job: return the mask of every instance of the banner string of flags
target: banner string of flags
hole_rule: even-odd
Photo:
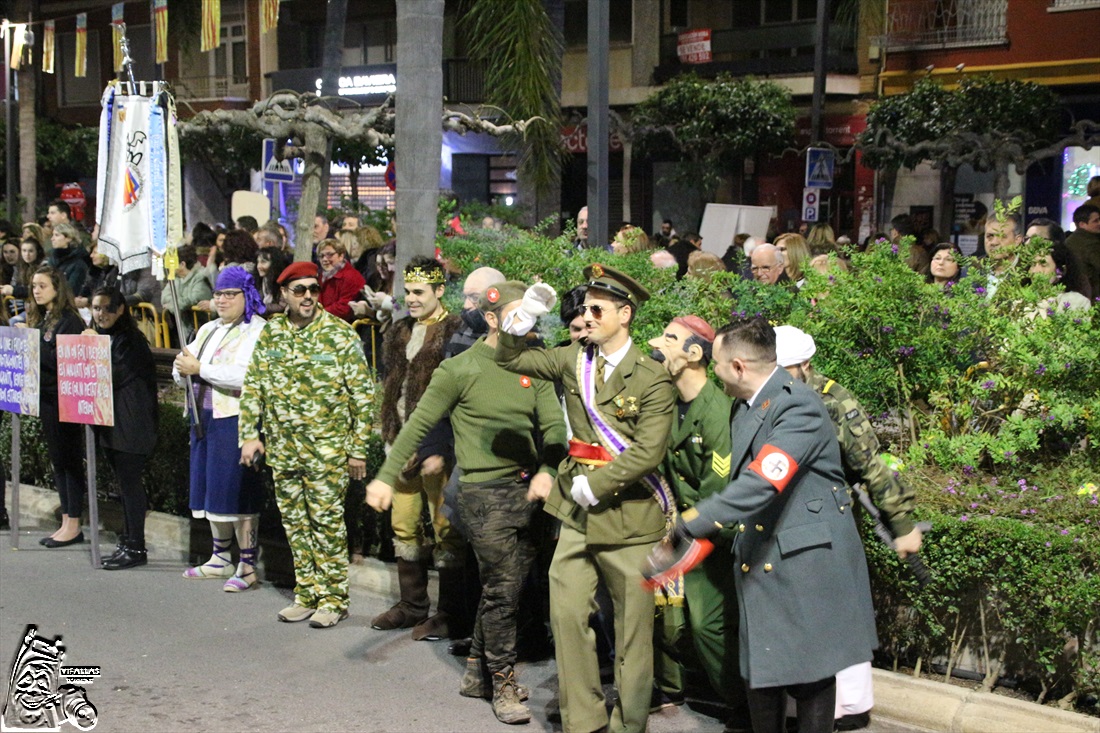
[[[13,71],[24,67],[23,59],[25,52],[34,41],[28,42],[28,31],[35,26],[42,25],[42,72],[55,74],[56,40],[56,26],[59,21],[65,26],[69,20],[75,20],[75,42],[74,77],[87,77],[87,46],[88,12],[59,17],[50,19],[17,23],[4,19],[0,28],[0,40],[10,33],[12,40],[9,64]],[[122,71],[122,54],[119,42],[124,25],[125,5],[144,4],[150,9],[150,19],[155,29],[155,63],[163,64],[168,62],[168,0],[129,0],[111,5],[111,21],[114,71]],[[221,0],[202,0],[201,33],[200,51],[207,52],[219,48],[221,37]],[[261,0],[259,13],[261,35],[277,28],[279,15],[279,0]]]

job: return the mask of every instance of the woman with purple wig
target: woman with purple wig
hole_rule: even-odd
[[[195,518],[205,518],[210,522],[213,541],[212,555],[206,563],[186,570],[183,577],[191,579],[224,579],[223,591],[234,592],[246,590],[256,585],[257,536],[262,487],[260,475],[240,465],[238,442],[239,397],[247,367],[257,340],[266,323],[258,314],[265,312],[262,297],[256,289],[252,274],[240,267],[230,265],[218,274],[213,299],[218,318],[202,325],[193,341],[175,358],[174,373],[178,383],[185,376],[191,376],[203,432],[201,439],[191,430],[190,507]],[[233,565],[231,558],[231,544],[235,533],[239,549],[239,564]]]

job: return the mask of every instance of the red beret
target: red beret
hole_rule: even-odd
[[[318,266],[314,262],[301,261],[293,263],[284,269],[277,279],[277,282],[282,285],[296,279],[309,278],[315,278],[320,279],[319,270]]]
[[[685,328],[695,335],[701,338],[709,343],[713,343],[715,336],[715,332],[708,322],[696,315],[690,315],[674,318],[672,323],[677,323]]]

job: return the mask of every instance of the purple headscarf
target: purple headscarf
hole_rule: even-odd
[[[255,286],[253,275],[240,266],[229,266],[220,271],[216,283],[215,290],[234,289],[241,289],[245,299],[244,320],[247,324],[255,314],[264,314],[266,310],[262,297]]]

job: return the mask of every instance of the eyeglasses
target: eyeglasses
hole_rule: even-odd
[[[221,298],[230,299],[242,294],[243,291],[239,289],[231,289],[229,290],[218,290],[213,292],[213,299]]]
[[[324,252],[319,253],[320,259],[331,259],[336,257],[337,253],[334,251],[330,251]]]
[[[767,266],[755,266],[751,267],[751,272],[755,273],[760,272],[768,272],[778,266],[776,265],[769,265]]]
[[[605,307],[600,305],[592,304],[594,305],[584,304],[580,306],[582,314],[587,311],[590,311],[593,317],[597,320],[601,320],[605,311]],[[618,310],[618,306],[612,306],[617,310]]]
[[[302,285],[297,285],[288,289],[290,293],[297,297],[303,297],[307,292],[312,295],[317,295],[320,291],[320,286],[317,284],[313,284],[308,286]]]

